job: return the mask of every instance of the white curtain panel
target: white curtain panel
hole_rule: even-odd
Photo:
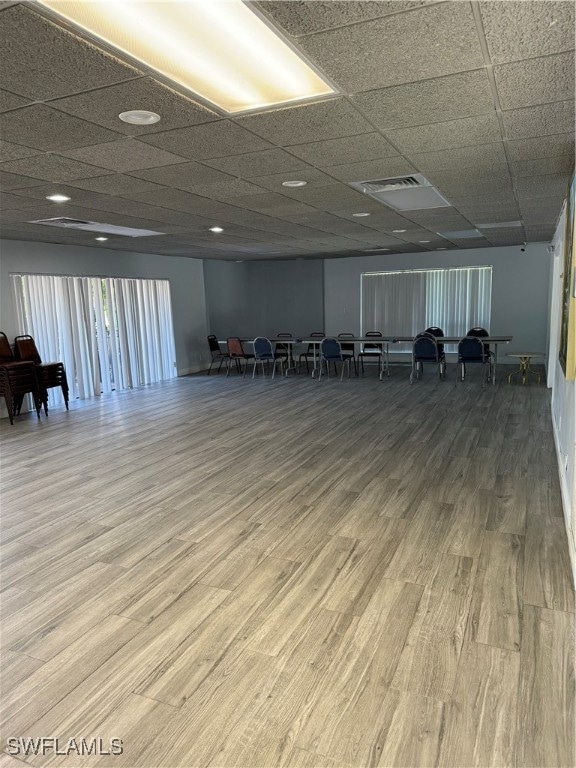
[[[439,326],[446,336],[463,336],[471,327],[480,326],[490,330],[492,270],[491,266],[428,270],[410,270],[398,272],[363,273],[361,284],[361,331],[379,330],[389,336],[413,336],[431,326]],[[451,351],[455,344],[446,349]]]
[[[43,361],[62,361],[65,366],[72,397],[84,398],[152,383],[176,377],[174,339],[169,281],[163,280],[148,280],[70,276],[28,275],[12,275],[20,329],[34,338]],[[62,402],[60,390],[49,392],[52,402]]]

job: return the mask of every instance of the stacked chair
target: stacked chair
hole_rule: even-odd
[[[4,397],[11,425],[13,425],[14,416],[20,414],[25,394],[32,395],[37,416],[40,417],[40,411],[42,403],[41,391],[35,364],[31,361],[17,361],[5,334],[0,331],[0,397]]]
[[[69,389],[64,364],[60,362],[51,362],[43,363],[33,338],[29,335],[16,336],[14,345],[16,359],[33,364],[35,368],[41,400],[46,416],[48,412],[48,389],[57,387],[61,388],[67,411],[69,407]]]

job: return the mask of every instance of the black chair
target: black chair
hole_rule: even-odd
[[[66,409],[69,410],[69,389],[64,364],[60,362],[43,362],[32,336],[28,335],[20,335],[15,338],[14,347],[16,360],[32,362],[35,366],[41,398],[46,416],[48,412],[48,389],[60,387],[62,392]]]
[[[222,350],[218,342],[217,336],[213,335],[208,335],[207,338],[211,355],[211,360],[207,375],[210,375],[214,362],[219,362],[218,373],[220,371],[225,360],[229,358],[229,353]]]
[[[423,373],[423,363],[434,363],[438,368],[439,379],[443,379],[445,375],[445,366],[446,368],[444,353],[440,356],[439,347],[436,338],[433,334],[426,332],[422,332],[415,337],[413,341],[412,354],[412,366],[410,376],[410,384],[412,384],[415,378],[419,379]]]
[[[277,342],[274,348],[274,352],[277,359],[281,359],[288,365],[290,365],[292,353],[291,346],[292,345],[284,344],[281,342]],[[292,339],[293,335],[290,333],[279,333],[275,335],[277,339]]]
[[[361,366],[362,373],[364,373],[364,358],[368,359],[376,359],[378,362],[380,370],[382,367],[383,345],[378,343],[367,342],[363,344],[363,349],[358,355],[358,360]],[[363,335],[367,338],[382,338],[382,333],[379,331],[368,331]]]
[[[229,376],[232,361],[234,360],[236,364],[238,372],[240,372],[241,366],[241,361],[244,360],[245,366],[244,364],[243,376],[245,376],[247,367],[250,360],[254,359],[254,354],[245,352],[243,348],[242,343],[239,337],[229,337],[227,340],[227,351],[228,357],[227,372],[227,376]]]
[[[444,333],[442,329],[436,326],[427,327],[424,332],[430,334],[434,336],[438,339],[444,337]],[[438,350],[440,355],[443,356],[444,354],[444,345],[440,342],[438,342]]]
[[[480,338],[467,336],[459,341],[458,348],[457,373],[457,378],[464,382],[467,364],[482,364],[484,367],[484,382],[490,382],[492,375],[492,359],[491,354],[486,352],[485,346],[480,340]]]
[[[307,372],[309,372],[309,367],[308,363],[309,359],[315,360],[318,353],[317,349],[318,345],[313,343],[309,343],[306,351],[300,354],[298,360],[298,371],[300,371],[301,363],[303,359],[306,364]],[[325,336],[324,332],[312,332],[309,336],[310,339],[317,339],[322,340]]]
[[[276,370],[276,366],[279,361],[282,375],[283,372],[283,364],[284,358],[275,352],[270,341],[267,337],[256,337],[253,342],[254,360],[252,378],[255,378],[257,363],[260,362],[262,366],[262,373],[264,376],[265,370],[265,366],[271,362],[273,363],[272,376],[274,380]]]
[[[323,339],[320,345],[320,370],[318,379],[320,380],[322,375],[323,365],[326,364],[326,370],[328,377],[330,373],[329,367],[331,362],[333,365],[337,374],[336,362],[342,363],[342,367],[340,379],[342,382],[345,366],[348,365],[348,377],[350,377],[350,365],[351,355],[345,356],[338,339],[328,337]]]
[[[471,337],[481,338],[488,337],[489,335],[488,331],[482,327],[473,327],[467,332],[466,336]],[[486,356],[487,355],[493,357],[493,353],[491,352],[489,343],[483,345]]]
[[[355,338],[354,333],[338,333],[338,339],[340,342],[342,354],[344,358],[354,363],[355,376],[358,376],[357,358],[356,357],[355,344],[343,341],[346,339],[351,339]]]

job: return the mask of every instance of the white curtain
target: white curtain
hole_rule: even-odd
[[[65,366],[72,397],[86,398],[115,390],[127,389],[175,377],[175,353],[169,281],[86,277],[67,277],[43,275],[12,275],[19,325],[25,333],[33,336],[43,361],[62,361]],[[60,390],[52,390],[49,395],[57,402],[61,402]]]
[[[480,267],[427,270],[410,270],[398,272],[363,273],[361,284],[361,331],[380,330],[386,335],[397,336],[413,336],[430,326],[440,326],[446,336],[463,336],[471,327],[481,326],[490,331],[492,267]]]

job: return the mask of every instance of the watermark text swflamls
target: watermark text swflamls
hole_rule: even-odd
[[[123,740],[115,737],[108,739],[103,739],[98,737],[90,739],[80,738],[63,739],[56,737],[9,737],[6,741],[6,752],[11,755],[18,755],[22,756],[39,755],[45,756],[51,754],[65,756],[73,755],[84,756],[121,755],[123,751]]]

